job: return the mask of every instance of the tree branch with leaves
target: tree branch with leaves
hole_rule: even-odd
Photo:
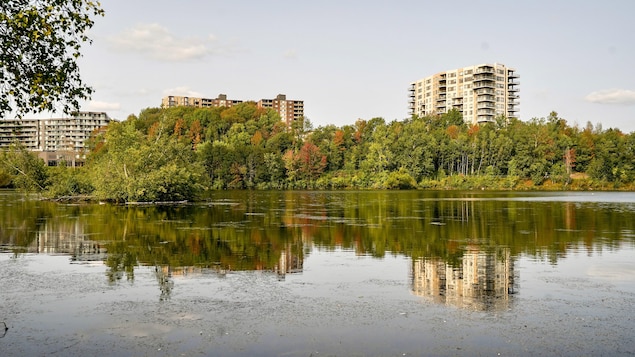
[[[86,33],[94,24],[93,17],[105,15],[99,2],[84,0],[2,0],[0,6],[0,113],[14,112],[18,119],[28,112],[56,111],[61,108],[63,112],[68,113],[79,110],[79,100],[89,99],[94,90],[83,82],[77,62],[83,44],[92,42]]]

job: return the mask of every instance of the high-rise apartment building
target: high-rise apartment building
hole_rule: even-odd
[[[519,78],[515,69],[506,67],[502,64],[483,64],[441,72],[411,83],[409,89],[409,111],[410,115],[426,116],[446,113],[452,109],[456,109],[461,112],[465,121],[473,124],[493,121],[498,116],[517,117],[519,109]]]
[[[262,99],[256,102],[258,108],[270,108],[279,113],[282,120],[289,126],[295,120],[303,119],[304,115],[304,105],[303,101],[297,100],[288,100],[284,94],[279,94],[275,99]],[[244,101],[242,100],[229,100],[225,94],[220,94],[217,99],[180,96],[167,96],[162,99],[162,107],[169,108],[179,106],[190,106],[202,108],[213,107],[230,107]]]
[[[17,142],[25,146],[27,150],[39,152],[40,157],[50,165],[56,165],[58,161],[63,160],[74,164],[80,162],[84,159],[84,151],[86,147],[86,142],[95,131],[108,125],[111,120],[105,112],[78,112],[67,118],[33,119],[0,119],[0,149],[9,147],[12,143]]]
[[[303,101],[295,100],[288,100],[284,94],[280,94],[274,99],[262,99],[257,102],[257,106],[260,108],[271,108],[280,114],[281,118],[289,127],[293,121],[303,119],[304,115],[304,106]]]

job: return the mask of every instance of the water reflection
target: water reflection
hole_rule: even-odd
[[[498,248],[482,250],[477,246],[469,246],[458,261],[451,264],[440,257],[432,258],[420,258],[412,260],[412,290],[414,294],[431,299],[436,302],[474,310],[505,310],[509,308],[510,296],[518,291],[517,283],[518,279],[514,269],[514,261],[508,248]]]
[[[0,251],[18,254],[27,253],[66,254],[75,262],[101,261],[108,267],[106,279],[113,284],[135,278],[135,269],[142,265],[154,267],[162,299],[170,299],[176,277],[197,274],[214,274],[221,279],[229,271],[258,270],[269,271],[283,279],[289,274],[301,273],[313,247],[326,250],[342,248],[381,259],[388,253],[412,258],[412,292],[443,303],[478,309],[507,308],[510,294],[517,291],[514,263],[519,256],[526,255],[555,264],[573,251],[585,250],[591,252],[618,248],[625,242],[632,245],[635,239],[635,193],[562,194],[538,193],[385,192],[216,192],[208,202],[199,205],[130,207],[103,205],[62,205],[30,199],[10,191],[0,191]]]

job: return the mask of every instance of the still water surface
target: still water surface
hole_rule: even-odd
[[[0,335],[0,355],[164,355],[168,356],[217,355],[343,355],[635,355],[635,193],[602,193],[373,191],[353,192],[219,192],[199,204],[168,206],[65,205],[31,199],[12,191],[0,191],[0,318],[10,329]]]

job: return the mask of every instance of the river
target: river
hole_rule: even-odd
[[[6,190],[0,192],[0,319],[9,329],[0,334],[0,356],[60,355],[65,356],[212,356],[235,355],[264,356],[457,356],[524,356],[635,355],[635,192],[286,191],[282,192],[244,191],[213,192],[205,202],[173,205],[57,204]]]

